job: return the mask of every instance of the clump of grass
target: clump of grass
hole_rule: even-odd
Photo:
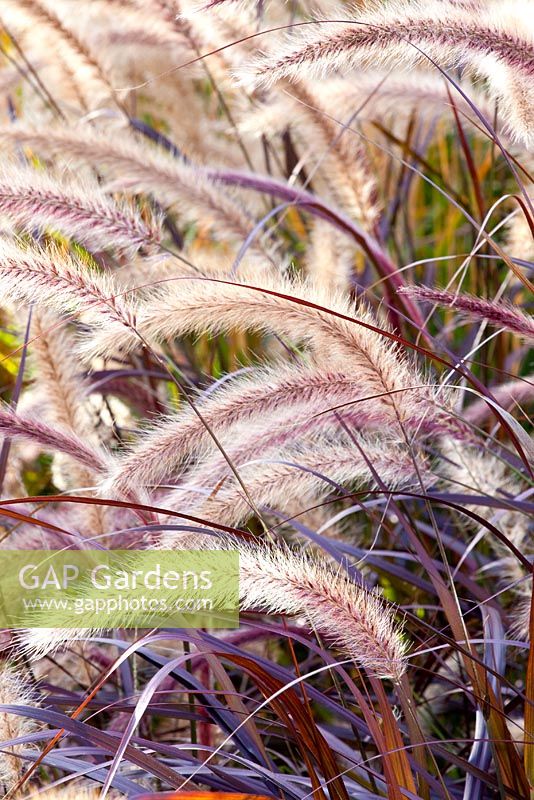
[[[532,173],[534,40],[529,6],[519,0],[382,2],[310,14],[299,6],[158,0],[6,0],[0,11],[0,287],[0,357],[2,384],[0,474],[3,549],[238,550],[240,628],[105,631],[88,612],[75,630],[46,627],[4,632],[0,641],[0,782],[10,797],[198,797],[360,800],[526,798],[534,792],[534,664],[530,652],[532,624],[532,352]]]

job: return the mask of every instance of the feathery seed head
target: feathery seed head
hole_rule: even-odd
[[[119,330],[124,327],[132,329],[135,324],[135,310],[133,304],[126,303],[120,296],[120,292],[109,277],[98,274],[95,270],[84,267],[80,263],[58,248],[49,246],[46,250],[28,247],[21,242],[0,239],[0,284],[6,296],[13,300],[28,303],[35,302],[55,309],[60,312],[84,311],[88,319],[96,325],[106,323],[106,331]]]
[[[393,608],[386,603],[377,591],[369,590],[351,581],[321,557],[293,551],[283,545],[271,546],[256,542],[245,542],[224,536],[216,545],[211,541],[213,537],[204,537],[204,546],[237,549],[239,554],[240,609],[304,616],[320,634],[358,665],[378,677],[399,680],[406,668],[406,646],[400,625],[396,624]]]
[[[31,703],[35,705],[36,699],[20,669],[3,661],[0,665],[0,751],[0,786],[7,790],[13,788],[23,771],[25,762],[20,756],[21,750],[26,748],[23,746],[10,743],[35,730],[35,725],[31,719],[2,710],[1,706],[25,705]]]
[[[458,311],[467,316],[486,321],[493,325],[501,327],[514,332],[527,339],[534,339],[534,318],[509,303],[487,300],[476,297],[423,286],[414,286],[401,288],[398,293],[408,294],[422,300],[426,300],[440,306],[448,307]]]
[[[111,249],[133,255],[140,247],[150,252],[158,247],[161,236],[161,223],[156,218],[145,223],[132,207],[114,201],[107,196],[96,181],[69,176],[65,173],[60,177],[18,165],[3,164],[0,170],[0,214],[7,216],[15,227],[32,232],[37,228],[54,228],[86,245],[90,250]]]
[[[450,4],[444,17],[442,5],[431,0],[420,2],[402,2],[397,1],[382,8],[366,11],[351,17],[342,6],[332,17],[336,22],[318,22],[310,29],[287,37],[278,48],[238,71],[239,82],[248,87],[269,86],[284,78],[296,79],[305,68],[309,77],[323,76],[336,70],[358,67],[428,64],[426,56],[438,63],[441,68],[462,67],[487,80],[491,92],[500,99],[512,133],[529,146],[534,134],[532,79],[534,72],[534,32],[530,24],[531,14],[517,15],[517,4],[510,0],[489,3],[475,13],[463,4]]]

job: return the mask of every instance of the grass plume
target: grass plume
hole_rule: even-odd
[[[525,17],[519,17],[520,4],[513,2],[490,2],[475,13],[471,7],[449,6],[445,20],[439,13],[441,5],[431,1],[414,3],[398,2],[353,16],[341,7],[330,16],[335,22],[317,20],[311,32],[305,31],[289,38],[271,53],[242,68],[239,74],[241,80],[248,87],[271,85],[284,78],[295,79],[304,69],[310,77],[321,76],[337,70],[380,65],[387,66],[425,64],[425,56],[437,62],[441,68],[461,67],[488,80],[489,88],[500,101],[512,133],[527,144],[532,141],[532,104],[531,81],[534,68],[534,48],[531,30]]]
[[[479,298],[423,286],[417,287],[405,287],[402,292],[437,305],[450,308],[458,311],[462,314],[475,319],[486,321],[492,325],[514,332],[527,339],[534,339],[534,321],[531,316],[514,307],[513,305]]]

